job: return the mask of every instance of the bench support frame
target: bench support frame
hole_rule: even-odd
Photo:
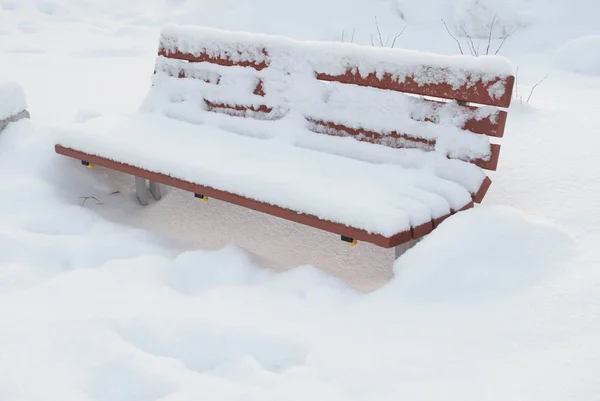
[[[417,240],[412,240],[403,244],[398,245],[394,247],[395,253],[395,259],[397,259],[401,257],[404,253],[416,245],[420,240],[421,239],[415,239]]]
[[[140,204],[145,206],[149,204],[149,200],[148,193],[147,184],[145,179],[137,176],[135,178],[136,191],[136,195],[138,200]]]
[[[159,183],[150,180],[149,185],[149,189],[150,193],[155,200],[159,201],[162,197],[160,185]]]
[[[162,196],[159,182],[149,181],[149,186],[146,179],[136,176],[135,175],[136,195],[141,205],[147,206],[149,203],[149,193],[156,201],[161,200]]]

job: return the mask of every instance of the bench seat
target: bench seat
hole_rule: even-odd
[[[121,162],[145,170],[158,173],[296,212],[390,238],[400,234],[423,235],[451,213],[471,206],[473,201],[472,189],[435,174],[437,164],[440,171],[448,172],[443,163],[466,163],[451,160],[415,149],[405,150],[413,166],[417,158],[422,157],[420,168],[404,168],[400,162],[376,163],[311,149],[280,140],[258,138],[236,134],[208,124],[193,124],[159,115],[142,112],[134,116],[112,118],[100,117],[62,129],[57,134],[57,152],[66,149]],[[371,159],[379,151],[384,160],[388,148],[355,141],[348,138],[347,142],[360,148],[368,148]],[[333,139],[344,142],[345,138],[330,138],[306,131],[297,133],[318,144],[318,139]],[[477,174],[479,168],[474,168],[471,188],[480,188],[483,177]]]

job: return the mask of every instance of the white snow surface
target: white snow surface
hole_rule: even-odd
[[[557,50],[557,64],[564,69],[572,72],[595,76],[600,76],[600,35],[588,35],[571,40],[567,42]]]
[[[269,0],[171,1],[0,0],[0,77],[23,85],[33,119],[10,124],[0,138],[0,400],[195,400],[206,395],[215,400],[466,400],[597,401],[600,390],[600,212],[600,170],[595,149],[600,147],[596,118],[600,83],[597,76],[554,68],[558,49],[570,40],[597,34],[597,0],[487,0],[484,4],[513,7],[529,19],[505,22],[522,26],[505,44],[501,53],[519,67],[519,97],[511,106],[499,166],[484,205],[450,218],[391,266],[391,255],[366,243],[350,249],[335,237],[213,201],[201,206],[187,193],[166,189],[164,199],[145,208],[135,204],[132,179],[100,168],[89,171],[75,161],[54,154],[55,130],[74,120],[87,123],[116,114],[133,114],[148,91],[161,26],[167,23],[194,23],[220,28],[270,33],[312,40],[349,40],[355,28],[354,42],[369,45],[377,17],[384,43],[410,22],[397,47],[450,54],[459,51],[439,20],[443,17],[452,28],[460,0],[379,1],[345,0],[286,2]],[[401,163],[394,150],[352,144],[337,148],[328,138],[315,142],[300,136],[296,139],[335,154],[350,152],[360,158]],[[232,118],[215,117],[214,122],[256,137],[260,130],[254,124],[241,126]],[[282,259],[287,271],[265,269],[256,254]],[[546,74],[549,78],[537,87],[529,104],[524,103],[530,90]],[[417,165],[424,162],[411,151],[405,154]],[[366,294],[351,287],[373,290]]]
[[[12,82],[4,82],[0,81],[0,121],[15,115],[26,109],[27,105],[24,92],[22,87],[16,83]]]

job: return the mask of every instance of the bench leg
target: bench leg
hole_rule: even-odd
[[[412,240],[408,242],[395,247],[395,258],[397,259],[400,257],[408,250],[418,243],[419,240]]]
[[[140,203],[141,204],[145,206],[149,204],[148,197],[148,190],[146,186],[146,180],[142,178],[138,177],[135,177],[136,190],[136,194],[138,199]]]
[[[150,181],[149,184],[149,190],[152,196],[155,200],[160,200],[162,196],[161,197],[161,193],[160,184],[152,181]]]

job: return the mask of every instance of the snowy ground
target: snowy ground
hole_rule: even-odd
[[[216,400],[326,399],[331,400],[600,400],[600,211],[600,168],[596,156],[600,137],[596,122],[600,90],[600,47],[596,0],[546,1],[341,0],[292,2],[266,0],[181,1],[0,0],[0,78],[19,81],[25,89],[33,120],[10,125],[0,139],[0,400],[186,400],[206,396]],[[450,53],[458,51],[439,19],[479,34],[481,20],[497,14],[499,33],[520,26],[501,51],[519,66],[519,91],[526,99],[532,86],[548,73],[548,79],[537,88],[529,104],[513,102],[499,167],[485,205],[450,219],[390,268],[391,254],[363,244],[351,251],[332,236],[217,202],[200,206],[187,194],[172,189],[163,201],[146,208],[135,205],[131,178],[97,169],[91,172],[53,153],[52,126],[98,113],[134,112],[148,87],[160,26],[167,22],[199,23],[219,27],[279,33],[306,39],[346,40],[355,29],[355,42],[369,44],[377,16],[384,40],[409,25],[397,46]],[[295,267],[282,274],[262,266]],[[353,288],[376,290],[365,294]]]

